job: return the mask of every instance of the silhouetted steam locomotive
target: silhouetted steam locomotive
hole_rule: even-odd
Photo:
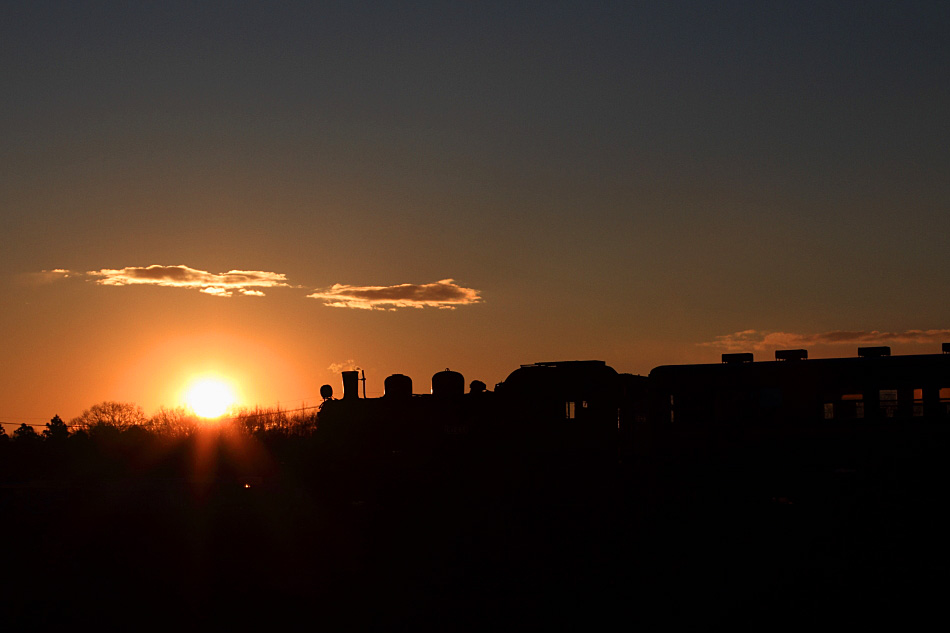
[[[854,432],[855,428],[899,428],[916,423],[937,424],[950,423],[950,344],[944,343],[941,354],[891,356],[889,347],[863,347],[854,358],[808,359],[807,350],[778,350],[773,361],[754,362],[752,354],[723,354],[720,364],[673,365],[656,367],[647,377],[619,373],[602,361],[545,362],[520,366],[492,391],[476,380],[466,394],[463,375],[447,369],[433,375],[430,394],[414,395],[411,378],[397,373],[385,379],[385,395],[380,398],[359,398],[357,372],[343,372],[344,396],[334,401],[329,385],[322,389],[325,400],[319,415],[321,432],[345,436],[381,450],[409,451],[451,444],[521,446],[633,451],[673,438],[701,438],[725,431],[735,434],[823,435]]]

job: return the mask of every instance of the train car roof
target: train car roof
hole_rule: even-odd
[[[650,371],[649,377],[656,382],[700,380],[714,382],[724,382],[758,380],[781,380],[810,377],[814,379],[835,382],[846,380],[899,380],[903,383],[914,380],[943,380],[950,387],[950,354],[931,354],[807,359],[801,360],[778,360],[751,362],[733,362],[659,366]]]
[[[587,361],[568,361],[546,362],[522,365],[508,376],[504,382],[505,388],[521,392],[554,391],[570,386],[585,388],[612,384],[619,379],[619,374],[603,361],[589,360]]]

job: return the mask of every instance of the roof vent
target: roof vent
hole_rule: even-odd
[[[804,360],[808,358],[808,354],[806,349],[791,349],[787,350],[775,350],[775,361],[785,361]]]
[[[724,353],[722,356],[722,363],[729,364],[749,363],[753,362],[753,353]]]
[[[887,357],[891,355],[891,351],[889,346],[879,346],[875,347],[858,347],[858,356],[863,358],[882,357]]]

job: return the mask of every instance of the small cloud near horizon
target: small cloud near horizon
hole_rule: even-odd
[[[394,310],[407,307],[416,308],[433,307],[441,309],[454,309],[458,306],[478,303],[482,300],[478,290],[462,287],[456,284],[453,279],[445,279],[429,284],[401,284],[390,286],[354,286],[342,284],[335,284],[329,289],[308,294],[308,298],[322,299],[325,306],[370,310]]]
[[[950,340],[950,329],[910,330],[899,332],[891,332],[872,330],[851,331],[839,330],[817,333],[770,332],[751,329],[715,337],[713,341],[699,343],[699,346],[717,348],[727,352],[760,351],[806,347],[812,345],[861,344],[870,345],[881,345],[889,343],[916,344],[938,343]]]
[[[258,271],[232,270],[225,273],[217,274],[180,265],[174,266],[153,265],[145,267],[128,267],[121,269],[103,269],[96,271],[87,271],[86,275],[95,278],[98,285],[118,286],[135,285],[152,285],[193,289],[213,296],[230,297],[237,293],[246,296],[265,296],[259,288],[289,287],[285,275],[281,273]]]

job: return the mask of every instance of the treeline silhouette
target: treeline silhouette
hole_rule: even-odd
[[[337,532],[353,521],[347,502],[324,499],[316,480],[328,491],[331,477],[306,471],[313,463],[317,410],[252,407],[217,420],[204,420],[181,408],[163,408],[148,418],[135,404],[106,402],[94,405],[66,424],[58,415],[42,426],[20,424],[9,434],[0,432],[0,530],[8,545],[0,555],[0,595],[13,598],[2,605],[4,622],[38,628],[90,620],[102,625],[129,627],[146,618],[149,624],[164,624],[241,622],[286,619],[304,604],[327,603],[326,618],[332,618],[330,597],[306,597],[317,590],[337,593],[337,602],[346,601],[333,578],[348,577],[348,562],[359,550]],[[314,537],[322,544],[316,549],[305,546]],[[313,577],[322,566],[328,576]],[[288,598],[292,604],[278,608]]]
[[[162,407],[150,417],[145,415],[141,407],[131,403],[107,401],[90,406],[67,424],[57,415],[41,427],[23,422],[10,434],[0,425],[0,483],[26,485],[52,485],[59,478],[67,477],[72,484],[100,476],[169,478],[173,481],[210,476],[207,472],[196,474],[197,462],[186,456],[195,450],[195,443],[228,446],[232,448],[281,444],[280,448],[287,449],[286,440],[290,438],[311,438],[317,427],[317,410],[311,407],[289,410],[278,407],[259,407],[239,409],[230,415],[215,419],[201,418],[185,407]],[[263,467],[260,463],[238,463],[246,457],[215,455],[215,461],[233,471],[243,469],[249,473]]]

